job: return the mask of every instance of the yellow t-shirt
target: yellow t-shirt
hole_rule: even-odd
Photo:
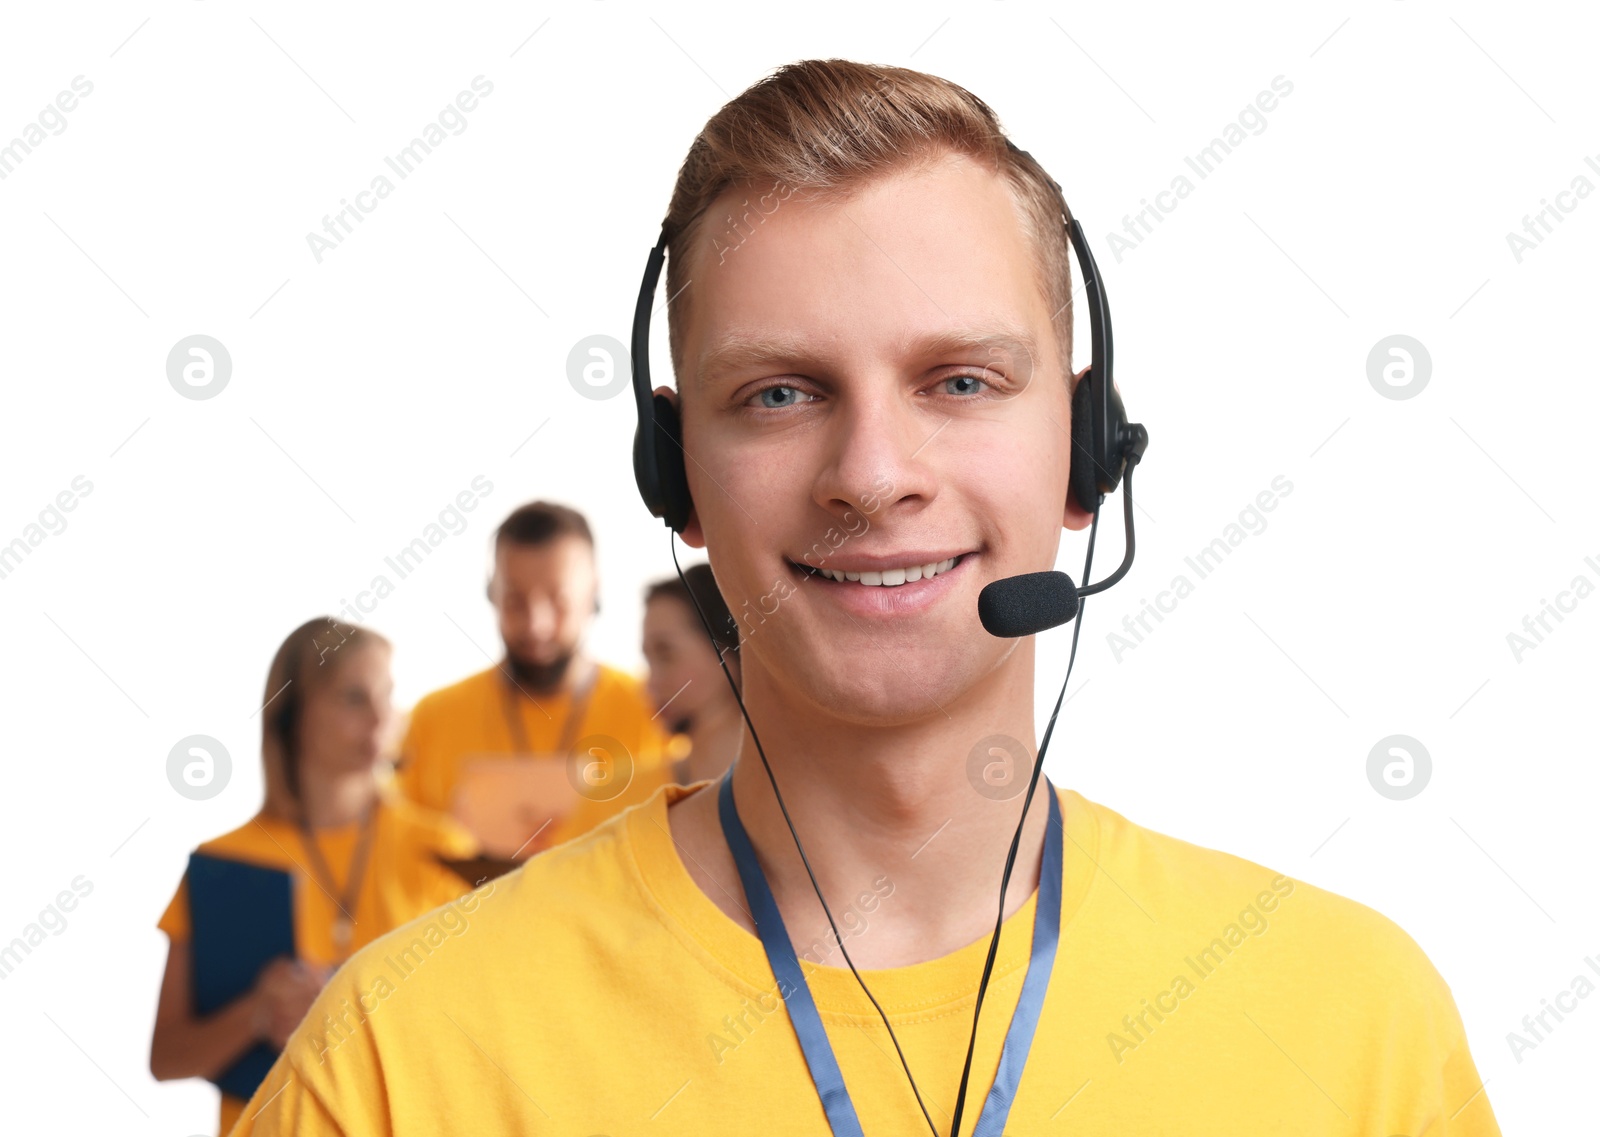
[[[470,887],[461,877],[438,863],[435,854],[456,859],[474,855],[476,841],[452,819],[422,808],[400,797],[381,799],[363,880],[352,915],[351,948],[359,949],[399,925],[467,892]],[[334,900],[319,886],[296,825],[263,813],[235,830],[200,845],[198,852],[291,871],[296,951],[302,960],[330,966],[338,962],[332,933],[338,913]],[[361,827],[354,822],[348,826],[314,831],[317,845],[342,892]],[[174,941],[188,941],[193,934],[186,876],[157,924]],[[219,1134],[227,1134],[246,1103],[226,1093],[221,1094]]]
[[[628,807],[646,800],[662,783],[661,769],[677,752],[655,719],[642,683],[626,673],[601,663],[581,718],[568,727],[567,718],[573,702],[567,693],[534,699],[519,694],[514,704],[529,751],[553,755],[565,731],[574,746],[592,735],[605,735],[620,743],[632,760],[632,773],[625,785],[607,784],[601,793],[580,795],[574,811],[541,834],[538,849],[558,844],[581,834]],[[498,667],[492,667],[423,697],[412,709],[396,772],[397,785],[410,799],[436,810],[449,812],[464,762],[472,758],[514,757],[519,743],[507,713],[506,678]]]
[[[759,940],[733,922],[693,882],[669,837],[667,803],[715,783],[665,790],[579,840],[543,854],[476,894],[455,935],[420,938],[426,919],[392,933],[353,958],[329,986],[251,1102],[235,1137],[277,1134],[433,1135],[442,1132],[556,1134],[827,1134],[827,1122]],[[1247,861],[1150,831],[1065,790],[1062,939],[1035,1039],[1005,1131],[1018,1134],[1361,1134],[1498,1135],[1449,989],[1414,940],[1375,910]],[[934,1119],[948,1126],[988,936],[947,956],[911,966],[862,972],[891,1021]],[[803,965],[865,1133],[919,1137],[927,1131],[884,1028],[845,967]],[[969,1133],[993,1078],[1029,956],[1036,893],[1007,921],[980,1029],[964,1130]],[[835,899],[842,930],[894,919],[893,862],[865,873],[860,896]]]

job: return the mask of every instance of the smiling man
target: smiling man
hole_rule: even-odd
[[[1041,169],[1008,144],[991,110],[963,88],[921,73],[827,59],[787,66],[733,100],[706,124],[681,170],[667,218],[671,343],[690,496],[683,540],[705,550],[731,610],[759,597],[760,622],[741,623],[741,693],[788,813],[786,820],[748,730],[728,783],[675,787],[499,880],[458,933],[439,937],[425,919],[380,939],[340,970],[250,1105],[238,1133],[720,1133],[748,1123],[769,1134],[950,1132],[980,980],[997,914],[1005,921],[972,1052],[960,1133],[1498,1134],[1448,988],[1417,945],[1383,915],[1268,868],[1148,830],[1070,790],[1041,785],[1025,820],[1003,913],[997,889],[1035,755],[1034,642],[989,636],[975,615],[985,583],[1054,566],[1063,533],[1091,521],[1070,494],[1071,276],[1060,201]]]

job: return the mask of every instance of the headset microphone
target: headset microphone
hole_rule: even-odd
[[[1131,567],[1135,546],[1132,512],[1132,470],[1142,457],[1148,442],[1147,432],[1142,424],[1128,425],[1129,442],[1124,454],[1126,465],[1123,476],[1125,550],[1123,563],[1113,575],[1094,585],[1080,589],[1066,573],[1052,570],[996,579],[981,589],[978,601],[979,620],[991,635],[1002,638],[1017,638],[1033,635],[1066,623],[1079,612],[1079,599],[1104,590],[1119,581]]]
[[[1059,571],[1045,571],[999,579],[982,588],[978,601],[979,618],[985,629],[993,636],[1005,638],[1025,637],[1056,627],[1072,619],[1078,609],[1077,588],[1069,575]]]
[[[972,1030],[948,1132],[959,1135],[974,1054],[978,1022],[996,958],[1010,876],[1017,858],[1022,834],[1075,659],[1082,612],[1081,599],[1113,586],[1127,573],[1133,560],[1132,471],[1142,458],[1149,437],[1143,425],[1129,422],[1112,379],[1112,342],[1109,310],[1100,276],[1079,222],[1070,215],[1059,185],[1040,170],[1057,193],[1069,245],[1080,265],[1090,320],[1092,363],[1072,392],[1069,494],[1092,517],[1082,578],[1090,577],[1101,502],[1122,484],[1126,551],[1120,568],[1105,580],[1079,588],[1065,572],[1035,572],[993,581],[980,592],[979,621],[993,636],[1018,639],[1074,620],[1067,674],[1038,749],[1002,874],[996,925],[975,1000]],[[683,532],[692,509],[678,409],[667,396],[653,394],[648,351],[652,306],[672,231],[664,221],[658,241],[649,255],[636,304],[631,342],[632,381],[638,417],[632,460],[639,490],[646,507],[669,527],[669,550],[681,580],[672,534]],[[814,873],[738,686],[718,649],[719,663],[735,696],[787,828],[846,963],[885,1026],[918,1105],[934,1137],[939,1135],[888,1018],[857,970]],[[689,596],[715,650],[718,639],[691,588]],[[1033,157],[1007,140],[1009,149],[1037,167]]]

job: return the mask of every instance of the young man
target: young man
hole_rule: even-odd
[[[949,1132],[1006,852],[1021,812],[1020,778],[989,777],[996,752],[1036,756],[1033,641],[991,637],[975,616],[985,582],[1053,567],[1063,529],[1083,529],[1090,516],[1069,500],[1070,288],[1060,207],[1039,170],[1010,151],[991,111],[968,92],[928,75],[831,59],[790,65],[738,97],[708,122],[682,169],[669,213],[669,315],[692,512],[682,537],[706,551],[731,611],[759,605],[740,646],[743,698],[809,860],[803,865],[749,736],[729,783],[757,867],[737,863],[717,787],[676,787],[500,880],[455,936],[433,944],[403,928],[361,953],[335,977],[253,1102],[238,1133],[721,1133],[746,1124],[765,1134]],[[1450,992],[1415,942],[1379,913],[1258,865],[1147,830],[1067,789],[1047,841],[1050,787],[1042,784],[1025,821],[992,980],[983,1005],[960,1132],[1093,1133],[1497,1134]],[[800,986],[779,980],[757,930],[763,878],[804,970]],[[1060,934],[1041,1003],[1029,969],[1056,914]],[[1031,1045],[1000,1059],[1007,1027],[1038,1009]],[[876,1004],[868,1000],[822,916],[811,873]],[[837,580],[801,568],[821,541]],[[844,1084],[823,1106],[830,1054]],[[836,1123],[846,1095],[860,1129]],[[782,952],[770,909],[759,930]]]
[[[497,528],[488,597],[496,611],[505,657],[494,665],[420,699],[410,715],[396,776],[407,797],[430,808],[453,813],[473,830],[487,852],[498,857],[525,857],[572,838],[646,797],[669,776],[669,744],[639,679],[589,658],[582,645],[599,607],[594,540],[585,516],[570,507],[539,501],[519,506]]]

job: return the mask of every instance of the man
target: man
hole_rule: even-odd
[[[642,684],[630,675],[590,659],[582,645],[599,606],[594,541],[586,518],[572,508],[540,501],[519,507],[496,530],[488,597],[495,609],[506,656],[499,663],[420,699],[410,716],[397,774],[402,792],[421,804],[453,813],[475,832],[489,855],[519,859],[569,839],[651,793],[664,780],[666,735],[657,724]]]
[[[722,789],[675,787],[501,880],[454,938],[430,946],[404,927],[361,954],[336,977],[251,1105],[241,1133],[636,1133],[949,1133],[1004,862],[1022,799],[986,774],[996,736],[1035,758],[1034,643],[989,636],[975,616],[984,583],[1053,566],[1063,529],[1082,529],[1091,517],[1069,499],[1070,291],[1059,206],[1039,170],[1010,151],[992,111],[970,93],[927,74],[826,59],[783,67],[712,116],[682,167],[667,220],[673,352],[692,512],[682,537],[706,551],[730,610],[762,613],[740,627],[742,697],[808,858],[803,864],[750,737]],[[1153,832],[1067,789],[1055,795],[1043,784],[1028,812],[975,1046],[960,1133],[1085,1133],[1497,1134],[1450,992],[1415,942],[1377,912],[1255,864]],[[825,564],[844,580],[810,573],[805,553],[843,529]],[[1038,1013],[1031,1039],[999,1061],[1008,1026]],[[785,948],[810,961],[797,984],[776,978]],[[1050,958],[1050,918],[1060,925],[1042,999],[1029,961]],[[836,942],[813,890],[813,876],[839,930]]]

